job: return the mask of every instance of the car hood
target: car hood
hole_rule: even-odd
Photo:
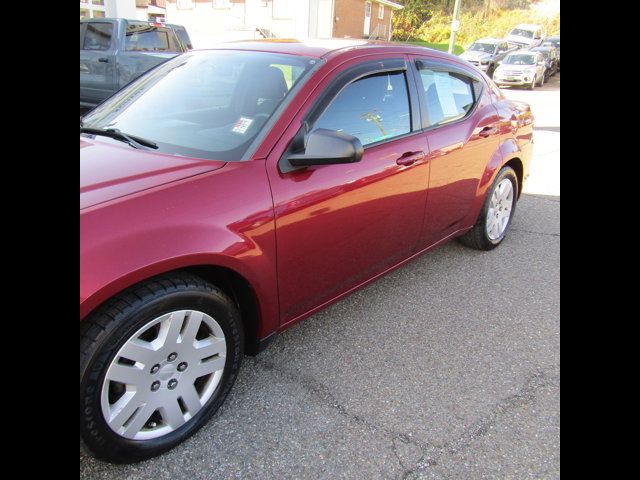
[[[468,50],[461,54],[460,58],[467,60],[478,60],[487,59],[491,58],[492,55],[488,53],[480,51],[476,51]]]
[[[80,210],[127,195],[192,176],[221,168],[227,163],[223,161],[198,159],[155,153],[151,151],[134,149],[126,145],[112,145],[106,141],[94,140],[80,136]]]
[[[530,45],[534,43],[536,42],[534,41],[536,40],[525,37],[514,35],[507,35],[505,38],[506,41],[522,45]]]

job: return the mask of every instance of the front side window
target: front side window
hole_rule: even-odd
[[[467,76],[456,72],[436,70],[427,68],[420,68],[420,76],[425,94],[425,104],[429,127],[454,121],[463,118],[470,112],[481,89],[481,84]]]
[[[411,125],[409,101],[405,76],[403,72],[387,72],[373,75],[357,80],[343,89],[324,112],[316,123],[314,127],[340,131],[357,137],[361,142],[363,146],[403,135],[411,131]]]
[[[288,96],[293,88],[307,78],[307,74],[318,61],[306,57],[259,52],[225,51],[210,50],[198,52],[191,51],[164,63],[140,77],[82,118],[84,127],[108,129],[115,128],[125,133],[152,141],[158,145],[157,152],[228,161],[241,161],[254,140],[279,106]]]
[[[85,50],[104,51],[109,50],[111,42],[113,27],[112,23],[87,23],[82,49]]]

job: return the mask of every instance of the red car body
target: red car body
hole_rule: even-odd
[[[185,268],[235,286],[250,346],[264,346],[266,339],[427,250],[469,230],[476,221],[487,190],[502,165],[512,165],[522,188],[531,155],[533,118],[527,105],[506,100],[490,80],[469,64],[443,52],[400,44],[363,43],[340,48],[320,47],[290,42],[248,42],[227,45],[223,48],[275,52],[319,58],[324,62],[297,92],[248,161],[226,162],[159,154],[112,143],[100,138],[81,137],[81,229],[80,314],[81,320],[109,298],[136,283],[161,273]],[[419,59],[441,61],[481,78],[484,83],[483,93],[471,115],[462,121],[432,129],[417,129],[408,135],[366,148],[360,163],[314,166],[282,174],[277,164],[315,100],[341,71],[368,60],[384,61],[401,57],[409,64]],[[414,152],[425,152],[405,162],[398,160]]]

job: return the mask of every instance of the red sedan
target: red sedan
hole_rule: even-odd
[[[470,64],[448,54],[410,45],[343,40],[308,43],[277,41],[231,43],[214,50],[188,52],[149,71],[82,118],[80,133],[81,178],[80,193],[80,427],[83,443],[94,455],[112,462],[137,461],[163,452],[190,436],[216,412],[233,386],[244,353],[256,354],[281,331],[420,254],[456,237],[471,247],[490,251],[505,239],[527,172],[532,149],[532,116],[528,105],[506,100],[492,81]]]

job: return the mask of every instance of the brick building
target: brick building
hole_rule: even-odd
[[[388,40],[391,38],[392,30],[392,16],[394,11],[403,8],[401,5],[390,1],[382,0],[374,0],[370,1],[360,0],[334,0],[333,29],[332,36],[339,38],[376,38]]]

